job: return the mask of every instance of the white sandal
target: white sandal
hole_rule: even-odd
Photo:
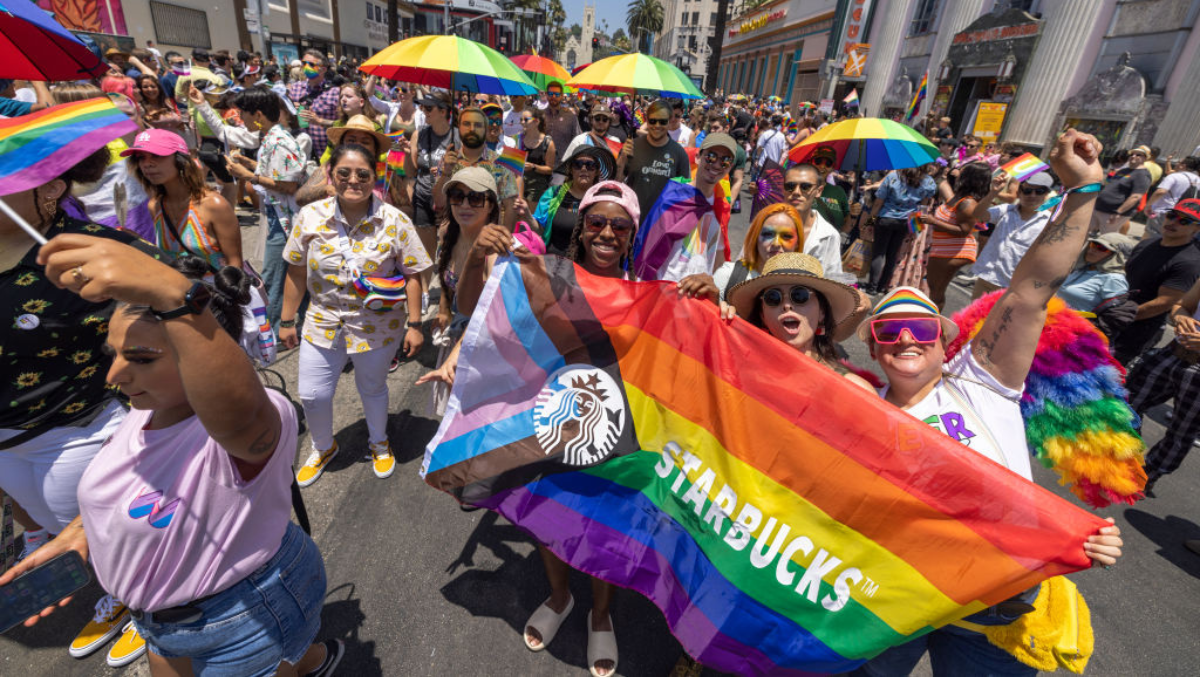
[[[564,610],[560,613],[554,612],[548,605],[549,599],[537,608],[526,623],[522,634],[523,640],[527,648],[535,652],[543,651],[554,638],[562,624],[573,609],[574,605],[573,595]],[[529,627],[535,629],[541,637],[540,645],[536,646],[531,644],[528,634]]]
[[[592,677],[611,677],[616,674],[618,651],[615,636],[615,630],[605,631],[592,631],[592,615],[589,611],[588,618],[588,635],[587,656],[589,671]],[[595,666],[599,661],[612,660],[613,666],[605,676],[598,673]]]

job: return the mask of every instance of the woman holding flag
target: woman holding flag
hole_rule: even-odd
[[[1058,138],[1049,161],[1065,187],[1061,213],[1056,212],[1016,269],[1009,289],[998,299],[976,334],[946,363],[946,347],[958,336],[958,325],[939,313],[939,307],[918,290],[902,286],[881,300],[858,330],[887,379],[879,395],[919,420],[954,421],[945,433],[958,441],[969,441],[971,450],[1030,480],[1032,472],[1019,403],[1047,315],[1047,305],[1071,270],[1086,240],[1094,201],[1104,176],[1099,160],[1102,145],[1092,136],[1069,130]],[[927,650],[930,654],[934,675],[1035,675],[1037,670],[1024,664],[974,630],[950,625],[884,652],[853,674],[871,677],[907,676]],[[1079,545],[1092,562],[1106,567],[1115,563],[1123,546],[1118,526],[1106,526]],[[1033,590],[966,618],[976,626],[1009,624],[1029,609],[1038,591]]]

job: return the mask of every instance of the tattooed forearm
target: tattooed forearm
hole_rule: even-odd
[[[279,430],[267,430],[263,431],[250,445],[247,450],[247,453],[253,456],[259,456],[269,453],[275,449],[278,443]]]
[[[1059,243],[1064,241],[1078,230],[1080,226],[1071,226],[1066,218],[1056,222],[1052,222],[1046,226],[1035,242],[1035,246],[1039,245],[1054,244]]]
[[[989,338],[979,340],[976,355],[985,366],[989,366],[993,364],[993,354],[1002,334],[1009,330],[1013,317],[1013,309],[1010,307],[1005,307],[1001,314],[999,324],[993,329]]]
[[[1056,291],[1061,285],[1065,283],[1067,276],[1062,276],[1048,282],[1036,279],[1032,281],[1035,289],[1040,289],[1048,287]]]

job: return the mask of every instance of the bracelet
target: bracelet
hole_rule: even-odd
[[[406,327],[413,329],[421,329],[423,326],[423,321],[410,321],[406,322]]]
[[[1103,183],[1095,182],[1069,189],[1065,189],[1060,195],[1046,201],[1037,211],[1043,211],[1052,210],[1049,221],[1054,222],[1060,214],[1064,206],[1066,197],[1073,193],[1086,194],[1100,192],[1103,188]]]
[[[279,322],[279,328],[294,328],[296,325],[296,319],[290,320],[282,320],[282,318]]]

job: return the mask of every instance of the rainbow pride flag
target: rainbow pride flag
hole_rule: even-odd
[[[698,189],[690,184],[672,180],[667,185],[647,214],[642,215],[642,223],[636,234],[633,249],[633,270],[637,278],[643,280],[657,280],[662,268],[667,265],[672,249],[677,241],[687,238],[688,254],[702,255],[703,238],[696,236],[702,231],[707,232],[711,225],[704,220],[716,218],[714,207]]]
[[[849,106],[858,106],[859,99],[856,87],[843,99],[843,103]]]
[[[1019,182],[1024,180],[1037,173],[1048,169],[1049,165],[1044,162],[1039,158],[1031,153],[1026,153],[1001,166],[1000,169],[1004,171]]]
[[[426,482],[470,504],[494,510],[537,539],[572,567],[647,596],[663,611],[667,624],[689,654],[711,669],[745,675],[794,675],[848,671],[883,651],[1059,575],[1089,566],[1081,542],[1106,523],[990,461],[740,320],[726,326],[711,303],[677,297],[675,286],[597,277],[557,256],[524,263],[508,256],[498,261],[465,333],[458,373],[446,413],[421,466]]]
[[[523,176],[528,151],[521,149],[504,146],[495,161],[496,164],[507,169],[517,177]]]
[[[105,96],[51,107],[28,115],[0,120],[0,196],[31,189],[57,177],[84,158],[105,146],[112,140],[137,130],[137,125]]]
[[[916,212],[912,213],[907,219],[909,232],[913,234],[918,234],[924,230],[925,226],[922,220],[917,216]]]
[[[922,79],[911,101],[906,114],[905,121],[911,121],[917,113],[923,100],[926,96],[927,92],[928,78],[928,68],[923,75]]]

